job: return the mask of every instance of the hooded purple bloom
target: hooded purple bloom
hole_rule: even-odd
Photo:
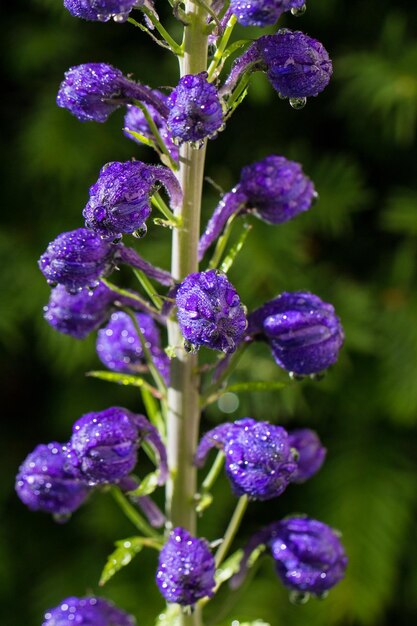
[[[160,553],[156,579],[160,592],[168,602],[177,603],[183,606],[193,606],[201,597],[212,596],[215,585],[214,575],[215,571],[215,563],[206,540],[194,537],[184,528],[178,527],[173,529],[166,543]]]
[[[287,487],[297,469],[287,432],[281,427],[264,422],[258,422],[250,418],[245,418],[232,423],[222,424],[207,432],[201,440],[196,452],[195,463],[198,467],[202,466],[209,451],[213,446],[224,450],[226,473],[231,483],[234,493],[239,496],[247,494],[251,499],[266,500],[279,496]]]
[[[179,287],[176,295],[177,315],[180,328],[185,340],[195,346],[205,346],[209,348],[226,352],[233,352],[242,338],[247,325],[245,310],[235,289],[224,273],[214,270],[204,272],[194,273],[186,277]]]
[[[316,595],[321,595],[340,581],[344,576],[347,563],[347,558],[337,532],[322,522],[303,516],[291,516],[270,525],[255,534],[248,542],[240,565],[240,571],[232,580],[232,586],[237,587],[243,579],[246,572],[249,557],[259,545],[264,544],[268,547],[275,562],[277,573],[285,586],[294,591]]]
[[[86,414],[75,422],[70,443],[71,450],[68,456],[69,461],[88,479],[90,485],[114,483],[126,477],[136,465],[138,448],[144,440],[148,440],[159,457],[160,466],[159,483],[162,484],[166,479],[166,451],[157,430],[144,416],[135,414],[123,408],[113,407],[100,412]]]
[[[210,244],[219,237],[228,219],[234,214],[241,214],[252,213],[265,222],[272,224],[279,224],[287,221],[310,208],[316,195],[313,183],[303,172],[300,164],[280,156],[271,155],[242,169],[238,185],[230,192],[225,195],[215,210],[201,238],[199,245],[199,255],[200,261]]]
[[[152,278],[165,285],[171,285],[173,280],[169,273],[153,266],[139,256],[136,251],[121,244],[114,245],[102,239],[97,233],[85,228],[81,228],[63,233],[49,244],[45,252],[40,258],[38,264],[48,283],[53,286],[58,284],[62,285],[70,292],[74,293],[85,287],[98,287],[100,277],[110,274],[118,262],[127,264],[139,269]]]
[[[96,348],[98,356],[105,366],[111,370],[131,374],[136,374],[144,369],[146,362],[141,342],[134,325],[129,315],[123,312],[116,312],[111,315],[109,323],[98,332]],[[157,325],[148,314],[138,313],[136,318],[154,362],[165,380],[169,380],[170,361],[160,345],[160,335]]]
[[[295,473],[291,478],[291,482],[298,483],[302,483],[317,473],[323,464],[325,459],[327,450],[323,446],[317,434],[312,430],[306,428],[304,429],[297,429],[289,432],[289,442],[291,447],[297,450],[299,457],[297,460],[297,469]]]
[[[138,133],[153,141],[155,140],[154,136],[142,110],[134,105],[127,105],[127,110],[124,121],[124,134],[130,139],[142,145],[140,141],[138,140],[127,131],[130,130]],[[160,114],[156,108],[148,104],[147,109],[159,132],[170,154],[174,161],[178,161],[178,147],[173,143],[172,135],[167,126],[166,118]],[[166,103],[167,97],[156,89],[152,91],[160,98],[162,102]]]
[[[116,295],[101,282],[94,290],[86,288],[75,294],[70,294],[63,285],[59,285],[51,291],[51,293],[48,305],[44,307],[44,318],[52,327],[59,332],[70,335],[78,339],[83,339],[91,332],[95,330],[105,322],[109,315]]]
[[[58,606],[51,609],[45,613],[43,626],[135,626],[136,622],[135,618],[117,607],[106,599],[92,596],[82,598],[70,597],[63,600]]]
[[[76,293],[69,293],[63,285],[59,285],[51,290],[49,302],[44,308],[44,318],[54,330],[71,336],[77,339],[84,339],[87,335],[101,326],[109,317],[116,304],[138,308],[142,308],[132,291],[132,298],[118,295],[101,282],[95,289],[83,288]],[[145,302],[143,308],[145,309]]]
[[[191,141],[198,144],[207,137],[214,138],[223,127],[223,112],[217,90],[214,85],[207,81],[207,71],[194,75],[187,75],[181,78],[177,86],[170,95],[167,101],[169,112],[167,123],[175,142],[180,143]]]
[[[274,88],[282,97],[296,100],[318,95],[328,85],[332,72],[332,63],[326,50],[320,42],[298,31],[293,31],[286,29],[281,29],[274,34],[261,37],[252,44],[243,55],[236,60],[221,93],[226,94],[232,91],[242,74],[248,71],[266,71],[269,80]]]
[[[308,292],[285,292],[251,313],[248,318],[249,324],[248,333],[267,341],[271,348],[275,361],[285,370],[301,375],[320,373],[336,362],[344,337],[343,329],[332,305],[324,302],[317,296]]]
[[[161,114],[166,116],[168,112],[166,105],[149,87],[137,83],[125,77],[119,69],[104,63],[90,63],[72,67],[65,73],[65,77],[60,86],[57,97],[57,105],[68,110],[81,121],[88,121],[105,122],[111,113],[123,104],[131,103],[135,99],[154,106]]]
[[[85,20],[106,22],[113,17],[115,22],[124,22],[127,18],[130,12],[135,5],[144,3],[136,0],[64,0],[64,7],[74,16]]]
[[[75,468],[67,467],[66,458],[68,447],[59,443],[53,442],[46,445],[42,444],[37,446],[28,456],[20,467],[16,480],[16,491],[21,501],[32,510],[39,510],[63,517],[68,516],[84,502],[90,491],[88,485]]]
[[[84,287],[96,287],[100,277],[109,273],[114,267],[113,257],[116,248],[88,229],[81,228],[71,231],[62,233],[53,241],[49,245],[39,261],[39,267],[50,285],[60,284],[65,286],[69,292],[75,292]]]
[[[178,208],[182,202],[182,193],[181,188],[174,174],[167,167],[150,165],[137,161],[130,161],[125,163],[117,162],[108,163],[102,167],[98,180],[90,189],[90,198],[83,212],[87,226],[97,232],[104,238],[109,238],[113,239],[120,236],[124,233],[130,233],[142,236],[146,231],[146,220],[151,212],[150,197],[158,190],[160,183],[164,185],[170,197],[172,208]]]
[[[283,13],[292,9],[300,9],[304,6],[305,0],[231,0],[231,9],[234,15],[236,15],[238,22],[244,26],[257,26],[261,27],[275,24],[281,15]]]

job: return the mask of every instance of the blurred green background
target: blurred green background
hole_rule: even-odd
[[[249,95],[223,134],[209,145],[207,174],[227,191],[236,183],[241,167],[273,152],[300,161],[320,192],[319,204],[293,222],[274,228],[256,221],[245,248],[232,269],[231,279],[250,309],[283,290],[308,289],[334,304],[346,330],[346,343],[338,363],[322,382],[293,385],[282,393],[242,395],[232,418],[251,416],[292,427],[315,427],[329,451],[324,469],[308,484],[291,487],[275,502],[253,504],[236,543],[237,547],[259,526],[292,512],[305,512],[341,529],[349,557],[347,577],[324,601],[313,601],[302,607],[290,605],[268,559],[264,559],[251,584],[227,599],[223,592],[208,612],[207,623],[263,618],[273,626],[410,625],[417,623],[416,511],[417,507],[417,271],[417,170],[416,147],[417,90],[417,6],[414,2],[382,0],[311,0],[303,18],[286,17],[281,23],[321,39],[334,60],[334,77],[327,91],[296,112],[276,96],[263,75],[255,75]],[[2,404],[5,408],[2,442],[2,525],[0,537],[0,624],[7,626],[40,626],[44,610],[67,596],[97,591],[97,579],[115,540],[135,533],[108,495],[95,496],[65,527],[56,524],[46,515],[31,513],[16,499],[12,485],[19,464],[38,442],[67,441],[72,422],[83,413],[119,404],[137,411],[142,407],[136,391],[85,378],[84,372],[99,367],[92,336],[82,343],[53,333],[41,316],[49,291],[35,263],[49,241],[62,231],[79,227],[87,192],[105,161],[155,157],[122,136],[123,112],[116,112],[106,124],[82,124],[54,104],[57,88],[67,67],[89,61],[106,61],[152,86],[176,84],[176,61],[131,25],[85,23],[70,17],[57,0],[15,1],[3,18],[3,57],[5,72],[1,102],[4,146],[1,158],[3,218],[0,246],[2,296],[0,321]],[[108,584],[103,593],[137,615],[139,625],[150,625],[164,605],[154,585],[155,556],[144,552]],[[234,380],[275,380],[284,376],[271,359],[267,346],[256,346],[244,357]],[[201,533],[212,539],[219,537],[235,504],[228,485],[221,481],[215,491],[218,503],[201,521]],[[169,262],[169,232],[154,227],[138,245],[145,256],[161,264]],[[214,404],[205,416],[204,429],[229,417]],[[207,183],[204,223],[218,200],[218,193]],[[260,30],[240,30],[236,36],[258,36]],[[162,15],[168,14],[166,5],[157,8]]]

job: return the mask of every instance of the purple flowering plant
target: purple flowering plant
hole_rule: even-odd
[[[263,27],[275,25],[283,13],[303,14],[304,0],[255,0],[206,3],[192,0],[174,4],[174,16],[183,27],[183,41],[179,44],[160,21],[151,0],[64,0],[65,9],[82,20],[128,22],[151,36],[161,47],[178,58],[180,74],[168,95],[160,85],[146,86],[107,63],[87,63],[69,68],[59,88],[56,103],[82,121],[104,122],[118,108],[125,109],[124,135],[155,150],[160,164],[135,161],[104,163],[80,217],[80,228],[56,235],[39,259],[39,266],[52,290],[43,315],[52,328],[80,340],[97,331],[97,355],[107,370],[89,373],[98,378],[140,388],[147,416],[117,406],[86,414],[76,420],[68,442],[41,444],[21,463],[16,480],[17,495],[30,510],[47,512],[63,522],[92,494],[108,489],[139,533],[128,541],[120,542],[104,567],[99,584],[104,584],[144,546],[160,552],[154,579],[168,605],[164,626],[203,626],[204,608],[228,579],[232,588],[241,584],[260,547],[274,559],[278,578],[291,593],[321,596],[343,578],[348,561],[338,533],[323,522],[299,515],[287,517],[256,532],[242,551],[230,552],[249,502],[273,500],[312,477],[323,465],[327,453],[317,434],[306,427],[291,431],[270,422],[270,416],[235,417],[200,436],[201,411],[228,391],[227,383],[241,355],[259,341],[266,342],[278,367],[284,370],[285,381],[240,382],[240,391],[276,390],[295,379],[314,378],[336,363],[345,336],[334,307],[309,291],[283,292],[248,312],[228,274],[249,232],[248,217],[253,216],[279,229],[311,208],[317,195],[314,184],[300,164],[275,153],[243,167],[238,183],[220,199],[203,231],[199,232],[205,157],[208,142],[226,129],[232,115],[245,98],[253,72],[264,71],[273,88],[297,110],[327,87],[333,65],[323,44],[300,31],[279,28],[275,33],[229,44],[235,25]],[[103,598],[90,596],[83,598],[69,597],[45,613],[43,626],[134,626],[135,619]],[[200,537],[198,521],[212,503],[211,488],[224,467],[237,506],[222,537]],[[171,233],[172,259],[171,269],[156,267],[139,254],[137,240],[161,225]],[[136,290],[125,288],[112,276],[120,264],[126,266],[138,281]],[[200,485],[197,470],[205,464],[213,447],[219,452]],[[238,216],[245,222],[236,245],[227,245]],[[165,511],[161,511],[154,499],[155,489],[166,486]],[[228,76],[224,70],[226,58],[236,55]],[[157,468],[146,474],[145,453]]]

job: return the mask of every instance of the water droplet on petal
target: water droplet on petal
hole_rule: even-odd
[[[143,238],[147,233],[147,228],[146,224],[143,224],[141,227],[132,232],[133,237],[134,237],[138,239]]]
[[[301,16],[305,13],[307,8],[306,4],[303,4],[301,7],[297,8],[295,7],[291,8],[291,14],[296,17],[300,17]]]
[[[302,98],[290,98],[289,101],[291,107],[296,110],[299,110],[305,107],[307,100],[306,96]]]

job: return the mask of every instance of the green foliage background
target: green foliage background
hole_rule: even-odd
[[[293,385],[281,393],[242,395],[234,419],[248,415],[293,427],[305,425],[318,430],[328,449],[328,460],[320,474],[308,484],[291,488],[277,501],[252,505],[236,545],[260,525],[294,511],[303,511],[341,529],[349,556],[347,578],[325,601],[294,608],[276,579],[271,562],[264,560],[251,583],[228,599],[222,594],[209,613],[209,618],[229,625],[232,617],[247,621],[261,616],[273,626],[415,625],[417,616],[416,469],[417,419],[417,172],[416,145],[417,91],[417,41],[413,36],[417,22],[417,4],[384,0],[310,0],[307,13],[301,19],[286,17],[282,23],[321,39],[334,58],[334,79],[328,89],[300,112],[280,101],[261,74],[255,77],[248,97],[223,134],[209,146],[207,174],[227,191],[236,181],[242,166],[273,152],[300,161],[320,192],[320,201],[310,213],[276,229],[257,221],[230,276],[250,309],[283,290],[307,289],[334,303],[346,330],[346,343],[339,362],[321,383]],[[0,247],[2,297],[0,320],[2,404],[5,408],[1,458],[3,523],[0,536],[0,585],[1,625],[39,625],[44,610],[69,595],[97,591],[98,577],[115,540],[135,534],[108,495],[96,497],[62,528],[46,516],[28,512],[14,496],[13,483],[18,464],[38,442],[67,440],[72,422],[82,413],[115,404],[141,409],[136,391],[85,378],[84,372],[98,366],[92,337],[82,343],[53,333],[42,318],[42,309],[49,292],[35,261],[56,233],[79,227],[89,185],[95,181],[99,169],[106,161],[154,157],[122,136],[123,113],[115,113],[106,125],[82,124],[54,105],[57,88],[67,67],[89,61],[108,61],[151,86],[174,84],[175,61],[130,25],[85,23],[70,17],[56,0],[16,1],[3,18],[5,74],[1,101],[4,145],[1,158],[3,219]],[[155,556],[144,551],[108,584],[104,592],[138,617],[138,625],[150,625],[163,604],[154,586]],[[234,380],[276,380],[285,377],[272,361],[267,346],[256,346],[243,360]],[[220,535],[234,504],[225,481],[216,487],[216,505],[202,521],[201,532],[213,540]],[[169,262],[169,232],[155,227],[139,245],[142,253],[160,264]],[[205,429],[228,417],[215,404],[205,415]],[[218,193],[207,183],[204,222],[218,199]],[[260,34],[252,28],[244,36]]]

